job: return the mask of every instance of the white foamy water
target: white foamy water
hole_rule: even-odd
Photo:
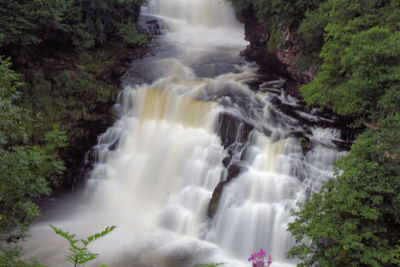
[[[27,258],[36,256],[40,263],[52,266],[71,266],[63,260],[67,243],[54,235],[47,225],[52,224],[83,236],[98,232],[108,225],[116,225],[117,229],[108,236],[96,242],[90,249],[100,254],[99,259],[87,266],[97,266],[101,262],[113,266],[195,266],[200,263],[224,262],[226,267],[249,266],[247,259],[250,254],[262,248],[273,257],[273,266],[294,266],[295,262],[285,259],[285,254],[294,241],[285,229],[291,220],[289,211],[297,201],[304,201],[308,193],[319,189],[321,182],[333,176],[332,162],[342,154],[331,147],[331,139],[340,139],[338,130],[312,127],[307,136],[314,145],[304,156],[299,140],[289,133],[304,130],[296,119],[285,115],[270,103],[271,94],[251,91],[246,82],[256,79],[256,67],[240,58],[239,54],[245,47],[243,28],[235,19],[232,9],[224,0],[153,0],[143,11],[167,22],[168,33],[158,38],[159,44],[173,46],[175,54],[152,59],[148,72],[155,73],[157,78],[148,84],[134,85],[125,81],[126,86],[119,96],[118,105],[120,117],[110,129],[100,137],[96,149],[97,161],[82,194],[76,196],[76,200],[60,207],[65,213],[38,224],[32,229],[33,237],[24,244]],[[225,148],[219,133],[221,125],[219,119],[222,112],[227,112],[251,124],[253,129],[246,140],[236,135],[237,148]],[[215,188],[228,178],[226,167],[221,163],[227,157],[242,167],[238,176],[224,186],[214,217],[207,217],[208,207]],[[279,96],[286,105],[298,105],[294,99]],[[209,69],[215,69],[218,75],[198,75]],[[221,72],[222,64],[228,60],[227,72]],[[264,84],[282,84],[280,80]]]

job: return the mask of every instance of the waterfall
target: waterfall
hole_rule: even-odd
[[[154,53],[134,62],[122,81],[124,88],[120,94],[116,106],[119,116],[115,124],[100,136],[96,151],[96,163],[81,195],[70,198],[62,207],[64,213],[40,222],[33,229],[33,238],[23,245],[28,257],[36,257],[43,265],[64,266],[63,253],[66,244],[52,235],[49,223],[82,235],[89,235],[109,225],[116,225],[118,229],[90,248],[101,255],[93,266],[103,263],[113,266],[195,266],[200,263],[224,262],[227,267],[249,266],[247,259],[250,254],[263,248],[273,257],[273,266],[294,266],[295,262],[284,258],[293,241],[286,229],[291,220],[290,211],[298,201],[303,201],[320,188],[322,182],[333,176],[333,161],[345,153],[337,150],[334,142],[341,142],[341,132],[333,127],[320,127],[317,122],[330,123],[334,120],[306,111],[297,100],[281,92],[282,77],[263,83],[263,90],[253,90],[251,83],[259,78],[256,64],[245,61],[239,54],[247,44],[243,39],[243,27],[235,19],[232,8],[223,0],[151,0],[141,13],[160,19],[166,24],[167,32],[153,41],[158,45]],[[301,145],[300,138],[308,140],[309,148],[305,150]],[[139,83],[135,77],[138,72],[144,77]],[[215,202],[214,211],[210,212],[212,198]],[[218,195],[215,188],[222,188]]]

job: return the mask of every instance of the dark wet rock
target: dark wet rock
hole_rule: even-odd
[[[244,172],[248,169],[247,168],[238,164],[233,164],[228,167],[227,172],[227,176],[225,180],[219,183],[213,192],[212,197],[209,204],[207,212],[207,216],[211,219],[213,218],[218,207],[219,202],[223,192],[225,186],[229,183],[235,178],[239,176],[239,174]]]
[[[161,20],[160,19],[153,16],[145,15],[141,15],[138,20],[137,25],[138,31],[143,34],[144,34],[149,37],[148,38],[152,39],[157,36],[164,34],[166,33],[167,27],[165,23]]]
[[[287,66],[286,70],[287,70],[297,83],[295,86],[299,88],[304,84],[309,83],[312,79],[316,78],[319,66],[315,65],[311,66],[304,70],[299,70],[296,66],[296,62],[299,57],[301,53],[300,50],[303,44],[300,36],[294,31],[290,29],[290,27],[283,23],[278,26],[278,30],[280,34],[280,39],[284,41],[279,44],[276,48],[276,53],[278,60]]]
[[[314,125],[316,123],[300,115],[299,111],[301,112],[305,111],[304,107],[300,106],[294,106],[289,104],[283,103],[281,99],[278,97],[273,97],[270,99],[270,103],[273,104],[276,109],[283,113],[292,118],[294,118],[299,121],[300,124]],[[322,121],[318,123],[323,123]]]
[[[220,113],[218,120],[218,134],[220,137],[223,145],[225,149],[235,144],[239,143],[244,144],[248,139],[250,133],[254,127],[241,119],[231,114],[227,113]]]
[[[283,102],[279,96],[274,96],[270,99],[270,103],[276,108],[270,112],[270,116],[276,121],[282,121],[284,116],[294,118],[298,123],[291,122],[293,126],[301,127],[302,131],[298,131],[294,127],[294,131],[290,131],[283,137],[292,136],[298,138],[301,146],[304,153],[307,153],[312,147],[314,141],[310,140],[311,132],[312,127],[331,128],[339,129],[341,134],[340,139],[333,139],[332,142],[333,146],[340,151],[348,151],[356,137],[362,132],[362,128],[352,128],[348,126],[353,122],[352,118],[339,116],[328,110],[307,110],[304,103],[300,103],[299,105],[291,105]]]
[[[275,80],[279,77],[285,77],[286,81],[285,88],[287,93],[300,98],[298,82],[292,76],[291,72],[288,71],[289,66],[281,61],[278,57],[277,53],[272,53],[267,50],[270,33],[262,26],[261,26],[256,17],[253,9],[247,9],[242,14],[245,31],[245,39],[250,43],[242,53],[242,54],[247,60],[254,61],[259,65],[259,73],[266,77],[263,77],[266,81],[271,80]]]
[[[304,103],[300,103],[299,105],[293,105],[282,102],[282,101],[279,97],[275,96],[270,99],[270,101],[276,109],[290,117],[294,118],[299,121],[300,124],[312,126],[319,126],[324,128],[329,127],[337,128],[342,129],[347,129],[349,124],[352,122],[352,118],[341,117],[328,110],[319,111],[317,110],[307,110]],[[308,117],[306,114],[313,115]],[[313,119],[317,117],[319,119]]]
[[[349,151],[351,147],[352,143],[353,142],[346,141],[336,140],[332,140],[332,141],[336,146],[336,148],[340,151]],[[354,140],[356,139],[352,139],[350,140]]]
[[[223,164],[225,168],[227,168],[231,161],[232,157],[230,156],[225,157],[222,161],[222,165]]]
[[[309,137],[307,137],[312,135],[311,131],[295,131],[290,134],[290,136],[295,137],[296,137],[298,141],[304,155],[312,149],[313,145],[313,144]]]
[[[234,178],[238,176],[244,169],[245,168],[236,164],[232,164],[234,165],[230,165],[227,170],[227,176],[226,181],[230,181]]]
[[[212,219],[214,216],[218,207],[218,204],[223,191],[223,189],[225,185],[227,182],[223,181],[225,182],[220,182],[214,190],[208,207],[207,214],[208,218]]]
[[[289,94],[301,98],[301,95],[298,89],[304,84],[309,83],[312,79],[316,77],[318,69],[318,65],[312,66],[305,70],[299,70],[296,66],[296,62],[300,54],[301,43],[301,39],[290,27],[283,23],[278,25],[278,32],[279,36],[282,41],[273,48],[268,47],[268,43],[270,38],[270,32],[259,23],[256,17],[255,11],[251,7],[242,12],[241,17],[245,27],[245,39],[249,41],[250,43],[247,48],[243,51],[243,55],[249,60],[257,62],[260,66],[259,72],[262,74],[268,73],[269,75],[274,74],[288,79],[285,85],[285,91]]]
[[[249,148],[247,147],[245,147],[241,152],[240,159],[241,161],[245,161],[247,159],[248,153]]]
[[[109,151],[115,151],[117,148],[119,143],[119,139],[118,139],[114,141],[108,148]]]
[[[250,81],[246,83],[252,91],[256,92],[260,90],[261,85],[264,83],[263,78],[268,79],[265,77],[259,77],[261,78]]]

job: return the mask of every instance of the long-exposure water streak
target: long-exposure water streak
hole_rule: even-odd
[[[333,142],[340,139],[340,131],[333,128],[322,128],[310,122],[327,119],[300,111],[300,104],[293,97],[275,93],[282,88],[271,90],[251,90],[249,82],[258,79],[257,66],[244,60],[239,53],[248,45],[244,39],[243,27],[236,21],[232,8],[223,0],[152,0],[142,11],[143,16],[152,16],[165,23],[166,32],[154,41],[162,49],[135,62],[122,80],[124,88],[119,97],[116,108],[119,112],[119,120],[100,137],[96,149],[97,161],[81,194],[58,208],[63,209],[63,213],[41,221],[32,229],[33,237],[23,245],[28,257],[37,257],[40,263],[52,266],[69,266],[62,258],[67,245],[52,234],[49,223],[82,235],[94,233],[109,225],[117,225],[117,230],[90,248],[101,254],[94,266],[103,263],[113,266],[195,266],[200,263],[224,262],[226,266],[248,266],[247,259],[250,254],[263,247],[273,258],[273,266],[292,266],[296,263],[286,259],[285,255],[293,240],[286,230],[290,217],[290,209],[295,207],[295,202],[305,200],[310,193],[318,189],[322,181],[333,176],[332,162],[344,152],[338,152]],[[293,108],[298,117],[291,116],[280,110],[277,102]],[[302,148],[298,133],[310,140],[310,149],[306,151]],[[132,74],[140,72],[146,77],[139,84]],[[278,76],[275,81],[263,84],[281,84]],[[209,205],[213,196],[216,205]]]

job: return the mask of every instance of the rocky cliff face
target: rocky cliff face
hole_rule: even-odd
[[[260,66],[260,72],[264,72],[282,74],[287,77],[286,88],[286,92],[299,98],[301,96],[298,90],[303,84],[309,83],[311,79],[315,78],[318,70],[318,66],[313,66],[306,70],[301,71],[296,68],[295,63],[299,55],[300,42],[300,38],[296,33],[290,32],[289,27],[283,24],[279,24],[280,39],[281,41],[276,48],[274,53],[268,51],[268,42],[270,38],[270,34],[258,21],[253,10],[251,9],[246,9],[242,15],[242,21],[245,26],[245,39],[250,42],[250,43],[243,53],[246,58],[257,62]]]
[[[290,32],[288,25],[281,24],[279,27],[279,31],[281,34],[280,39],[282,42],[278,45],[276,54],[280,62],[281,62],[287,66],[287,70],[292,76],[300,85],[308,83],[314,78],[316,78],[317,73],[318,69],[318,65],[312,66],[305,70],[301,71],[296,68],[295,63],[301,53],[299,49],[301,44],[301,39],[296,33]]]

